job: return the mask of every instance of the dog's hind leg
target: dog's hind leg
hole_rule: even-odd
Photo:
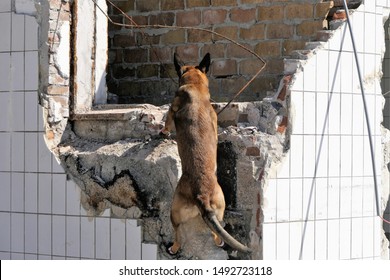
[[[223,221],[225,206],[225,202],[223,193],[221,188],[219,186],[215,188],[215,192],[213,196],[211,201],[211,205],[218,220],[222,225]],[[222,247],[224,246],[224,242],[213,230],[212,232],[213,238],[215,243],[217,247]]]

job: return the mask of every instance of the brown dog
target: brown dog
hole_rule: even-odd
[[[180,234],[178,233],[179,225],[200,214],[208,226],[212,231],[214,240],[216,245],[222,247],[225,242],[234,249],[245,252],[250,252],[249,248],[241,244],[225,231],[220,223],[223,219],[225,207],[224,195],[220,186],[217,181],[216,172],[217,165],[216,161],[217,149],[217,116],[210,102],[210,95],[208,85],[208,79],[206,75],[210,65],[210,55],[206,54],[198,66],[185,66],[175,53],[174,60],[175,67],[179,77],[179,88],[169,109],[165,125],[162,133],[166,135],[175,127],[179,154],[181,159],[182,169],[182,174],[174,194],[171,212],[171,221],[176,233],[175,241],[168,251],[172,254],[176,254],[181,247]]]

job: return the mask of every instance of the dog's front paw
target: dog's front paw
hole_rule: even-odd
[[[171,135],[171,134],[168,130],[164,129],[162,129],[159,134],[162,138],[169,139]]]

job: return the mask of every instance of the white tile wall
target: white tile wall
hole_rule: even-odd
[[[270,242],[264,246],[264,258],[275,259],[376,259],[381,257],[381,221],[376,215],[374,183],[368,134],[360,88],[349,30],[341,27],[323,49],[317,50],[316,55],[305,64],[303,72],[295,75],[291,89],[292,121],[292,131],[289,154],[286,158],[288,164],[282,164],[277,176],[270,182],[264,195],[267,203],[263,213],[265,223],[263,229],[264,242]],[[382,97],[379,82],[372,79],[381,69],[382,8],[376,10],[375,1],[368,1],[370,6],[354,13],[352,22],[359,53],[358,57],[363,74],[366,78],[365,91],[374,148],[377,177],[380,185],[382,151],[381,146]],[[383,84],[390,92],[390,57],[389,52],[385,55],[385,67]],[[390,122],[390,105],[386,104],[385,121]],[[283,195],[290,196],[288,201],[284,200]],[[276,235],[276,243],[273,239],[272,235]]]
[[[38,25],[35,18],[23,15],[17,15],[11,11],[11,0],[1,0],[0,5],[0,25],[2,29],[2,38],[0,42],[0,184],[0,259],[127,259],[156,259],[157,246],[153,244],[142,245],[142,232],[136,221],[111,218],[111,211],[106,211],[99,217],[88,217],[80,204],[80,188],[73,182],[68,180],[62,169],[47,148],[43,139],[43,118],[42,109],[38,104]]]

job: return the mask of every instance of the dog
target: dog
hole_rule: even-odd
[[[210,64],[210,53],[206,54],[198,66],[189,66],[184,64],[175,52],[174,59],[174,65],[179,78],[179,87],[172,102],[167,115],[165,125],[161,132],[165,136],[175,129],[179,155],[181,159],[182,174],[174,194],[171,210],[171,220],[175,233],[175,239],[172,246],[168,247],[168,252],[173,256],[179,251],[181,244],[179,229],[180,224],[184,223],[200,214],[207,225],[211,230],[215,244],[222,248],[225,242],[231,247],[236,250],[249,253],[250,249],[233,238],[229,233],[225,231],[221,224],[224,215],[225,205],[224,195],[220,186],[217,181],[216,171],[217,167],[217,145],[218,141],[217,128],[217,116],[210,102],[209,83],[206,73],[208,72]]]

